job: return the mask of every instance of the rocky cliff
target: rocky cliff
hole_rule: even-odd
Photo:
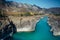
[[[10,16],[9,15],[9,19],[12,20],[15,25],[17,29],[17,32],[22,31],[34,31],[37,23],[41,17],[39,16],[34,16],[22,17]],[[18,19],[18,20],[17,21],[17,19]]]
[[[48,24],[51,26],[51,30],[49,31],[52,31],[54,36],[56,36],[60,35],[60,16],[51,15],[48,20]]]

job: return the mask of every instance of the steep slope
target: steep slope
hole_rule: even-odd
[[[55,14],[60,14],[60,7],[56,7],[48,9],[50,11]]]
[[[36,14],[34,13],[38,14],[37,13],[39,14],[39,11],[43,9],[35,5],[32,5],[24,3],[19,3],[11,1],[7,1],[5,5],[6,5],[6,13],[10,15],[11,14],[23,14],[28,12],[31,13]]]
[[[53,14],[60,14],[60,7],[56,7],[56,8],[49,8],[49,9],[46,9],[46,8],[41,8],[38,6],[37,5],[30,5],[30,4],[26,4],[26,3],[17,3],[17,2],[13,2],[13,1],[5,1],[5,0],[3,0],[3,3],[0,4],[1,6],[0,8],[4,8],[4,11],[7,15],[19,15],[20,14],[30,13],[30,14],[49,14],[49,13],[53,13]],[[2,0],[0,2],[2,1]],[[5,4],[3,5],[3,4]],[[3,6],[2,5],[3,5]],[[5,5],[5,6],[4,6]]]

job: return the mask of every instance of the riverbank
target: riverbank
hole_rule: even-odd
[[[52,35],[52,32],[50,32],[50,27],[47,23],[48,18],[46,17],[44,17],[40,19],[38,23],[37,23],[35,27],[36,27],[35,30],[36,31],[30,32],[18,32],[13,35],[13,39],[16,40],[60,40],[60,37],[56,37]]]
[[[55,36],[59,36],[60,34],[60,17],[52,15],[48,18],[48,24],[51,26],[51,30],[49,31],[53,32],[54,37]]]
[[[9,16],[9,19],[12,20],[15,25],[17,29],[17,32],[28,31],[34,31],[35,29],[36,23],[39,22],[39,19],[43,18],[44,15],[39,15],[35,16],[25,16],[21,17],[13,16]],[[17,21],[17,19],[18,19],[18,20]]]

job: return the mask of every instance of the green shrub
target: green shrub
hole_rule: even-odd
[[[33,16],[29,13],[31,12],[28,12],[22,15],[26,16]]]

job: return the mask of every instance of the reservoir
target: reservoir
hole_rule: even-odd
[[[18,32],[13,35],[13,40],[60,40],[60,37],[59,36],[55,36],[51,33],[53,32],[50,32],[50,27],[47,22],[48,18],[46,15],[45,17],[40,19],[40,21],[36,24],[36,28],[35,31],[31,32]]]

